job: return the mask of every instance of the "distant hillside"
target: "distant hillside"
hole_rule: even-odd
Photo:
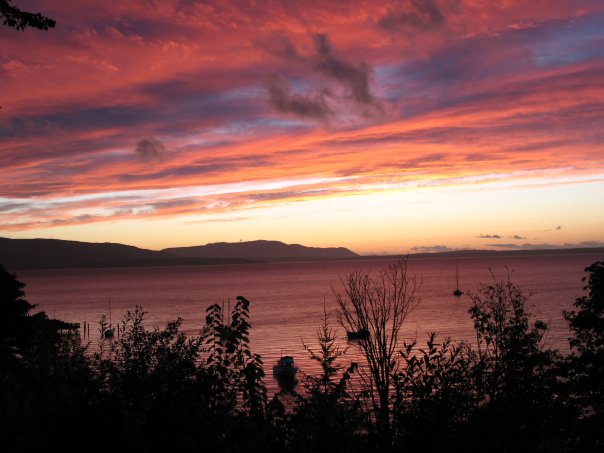
[[[10,271],[27,269],[106,267],[161,266],[250,263],[255,261],[239,259],[219,259],[187,258],[164,252],[153,251],[116,243],[92,243],[73,241],[42,239],[14,239],[0,238],[0,264]]]
[[[315,248],[298,245],[288,245],[274,241],[258,241],[242,243],[229,243],[210,244],[206,246],[177,248],[154,251],[116,243],[94,243],[49,239],[16,239],[0,238],[0,264],[10,271],[24,269],[147,266],[159,266],[250,263],[261,261],[319,259],[345,259],[359,257],[346,248]]]
[[[362,259],[371,260],[396,259],[412,258],[427,259],[449,259],[483,257],[512,257],[535,256],[582,255],[591,255],[604,257],[604,247],[582,247],[580,248],[556,248],[519,250],[515,249],[509,250],[483,250],[479,249],[446,251],[442,252],[431,252],[413,253],[406,255],[365,255]]]
[[[147,260],[168,260],[176,258],[168,253],[142,249],[132,246],[114,243],[93,243],[48,239],[16,239],[0,238],[0,264],[4,265],[8,270],[19,269],[87,267],[105,266],[122,262],[143,262]]]
[[[322,259],[347,259],[359,257],[356,253],[342,247],[319,248],[315,247],[308,247],[297,244],[287,244],[277,241],[258,240],[254,241],[234,243],[215,243],[199,246],[172,248],[168,248],[161,251],[184,257],[209,258],[239,258],[261,260],[289,260]]]

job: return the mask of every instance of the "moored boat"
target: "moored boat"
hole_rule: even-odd
[[[350,340],[363,340],[369,338],[369,331],[366,329],[361,329],[357,331],[351,331],[347,332],[347,339]]]
[[[294,360],[292,356],[284,356],[279,359],[276,365],[273,366],[273,375],[279,378],[293,378],[299,369],[295,365]]]

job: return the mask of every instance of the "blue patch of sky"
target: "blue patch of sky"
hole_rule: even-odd
[[[79,130],[88,130],[96,128],[103,128],[138,124],[147,120],[158,117],[158,112],[150,112],[147,108],[122,105],[116,106],[96,107],[74,106],[67,106],[65,110],[37,115],[34,114],[11,118],[11,127],[0,127],[0,133],[8,137],[45,135],[49,132]]]
[[[400,80],[402,64],[394,64],[377,66],[373,68],[373,74],[372,89],[380,99],[389,102],[395,102],[400,99],[402,93],[400,89],[401,85],[398,83],[393,83],[394,80]]]
[[[300,78],[294,78],[289,80],[293,93],[298,95],[303,94],[308,94],[313,90],[313,86],[304,79]]]
[[[202,149],[219,147],[231,145],[235,142],[234,141],[225,139],[224,140],[208,139],[196,137],[190,139],[190,142],[185,145],[178,147],[177,151],[181,152],[192,151]]]
[[[186,98],[178,101],[178,110],[189,115],[193,115],[204,117],[223,117],[228,120],[230,116],[236,121],[243,116],[253,116],[258,110],[259,104],[263,103],[266,96],[263,90],[258,87],[247,87],[211,93],[204,92],[197,95],[190,95]]]
[[[407,101],[414,99],[423,99],[435,101],[439,105],[453,101],[457,98],[458,87],[460,83],[466,86],[474,79],[484,80],[491,77],[497,77],[522,72],[530,67],[550,67],[563,66],[604,56],[604,38],[602,34],[604,23],[604,13],[563,21],[552,21],[543,24],[539,27],[508,31],[496,37],[473,37],[450,43],[427,59],[411,60],[396,64],[374,67],[375,85],[383,90],[382,98],[392,102],[406,100],[406,106],[402,106],[405,115],[417,113],[416,109],[432,108],[427,104],[422,106],[408,104]],[[485,52],[497,52],[498,48],[503,48],[513,46],[516,50],[510,53],[509,58],[488,66],[484,64],[481,54]],[[530,52],[530,60],[523,55],[522,48]],[[490,39],[493,43],[478,42]]]
[[[268,95],[265,86],[250,86],[242,88],[238,88],[215,93],[210,95],[204,94],[201,99],[191,98],[181,105],[188,111],[201,109],[209,114],[224,113],[226,120],[222,126],[208,129],[204,132],[230,136],[246,133],[253,129],[258,129],[261,133],[266,128],[273,130],[277,129],[290,131],[309,129],[313,123],[307,119],[269,117],[271,116],[260,116],[263,109],[269,110],[267,106]],[[295,91],[309,89],[309,85],[301,80],[295,80],[292,84]]]
[[[554,27],[548,27],[530,46],[534,54],[535,64],[540,67],[551,67],[562,66],[578,62],[585,61],[604,56],[604,36],[602,32],[604,25],[604,14],[595,14],[575,19],[567,24],[558,24]]]
[[[312,129],[313,125],[309,120],[292,118],[265,117],[267,118],[257,118],[238,121],[233,121],[223,126],[211,130],[210,132],[223,135],[230,136],[247,133],[252,130],[258,129],[262,135],[266,135],[266,130],[274,131],[276,129],[287,131]]]

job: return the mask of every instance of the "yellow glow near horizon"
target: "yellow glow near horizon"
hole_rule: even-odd
[[[182,218],[132,219],[49,229],[30,230],[10,237],[48,237],[86,241],[120,242],[152,249],[180,246],[199,245],[214,242],[231,242],[268,239],[319,247],[344,246],[362,254],[385,253],[407,253],[419,250],[414,248],[442,245],[452,248],[479,248],[502,249],[497,244],[550,244],[556,246],[595,240],[604,241],[604,210],[593,212],[593,204],[604,192],[604,181],[588,183],[530,187],[526,186],[500,188],[483,185],[413,189],[330,197],[240,210],[221,214],[197,215]],[[588,216],[591,221],[586,225],[582,220]],[[479,235],[500,237],[490,239]]]

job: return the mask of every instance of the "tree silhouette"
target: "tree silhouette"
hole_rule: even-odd
[[[24,299],[25,294],[23,289],[26,285],[18,280],[16,274],[6,271],[2,265],[0,265],[0,319],[12,321],[12,318],[24,316],[28,315],[30,310],[35,307]]]
[[[481,285],[479,294],[469,293],[472,303],[469,312],[474,324],[478,361],[474,368],[475,390],[480,401],[480,409],[473,421],[474,432],[480,433],[485,451],[540,451],[557,451],[571,423],[572,412],[567,411],[558,374],[559,370],[557,364],[560,359],[558,352],[547,348],[544,340],[548,326],[542,321],[536,320],[526,307],[528,298],[516,284],[512,283],[509,272],[506,280],[497,280],[493,274],[493,283]]]
[[[509,273],[506,281],[497,281],[493,275],[493,283],[481,286],[480,294],[469,294],[473,304],[469,311],[474,324],[478,354],[482,369],[481,378],[485,397],[490,401],[520,396],[517,393],[532,381],[526,377],[531,376],[537,370],[544,353],[542,340],[547,328],[546,324],[538,320],[532,323],[531,316],[525,309],[528,299],[521,289],[512,282]]]
[[[342,279],[344,294],[336,293],[336,297],[339,308],[339,322],[349,333],[369,332],[355,343],[367,363],[359,369],[364,389],[369,395],[371,404],[377,423],[377,434],[384,448],[390,445],[392,431],[391,420],[391,395],[393,391],[393,375],[397,373],[400,362],[398,353],[400,349],[399,334],[408,315],[419,302],[416,293],[422,283],[413,275],[409,274],[406,261],[401,260],[395,264],[391,265],[374,275],[358,272],[353,273]]]
[[[47,17],[39,13],[34,13],[23,11],[11,4],[11,0],[0,0],[0,17],[3,21],[3,25],[14,28],[18,30],[23,30],[28,27],[43,30],[47,30],[50,28],[54,28],[56,24],[55,20]]]
[[[2,356],[12,351],[23,339],[26,335],[29,326],[30,320],[28,316],[31,309],[35,307],[24,298],[25,294],[23,290],[25,284],[17,280],[16,275],[8,272],[0,264],[0,351]]]
[[[590,275],[583,279],[587,284],[584,289],[589,291],[588,295],[577,298],[574,305],[577,310],[564,312],[565,317],[574,335],[570,340],[570,345],[573,351],[571,358],[571,367],[573,372],[575,391],[587,413],[604,419],[604,261],[594,263],[585,269]]]
[[[363,417],[359,403],[349,391],[351,375],[357,368],[357,363],[350,363],[346,368],[341,360],[345,358],[345,351],[338,346],[336,334],[329,324],[327,313],[324,308],[324,320],[317,332],[317,337],[319,349],[315,350],[303,343],[312,361],[320,365],[322,372],[319,376],[306,376],[304,384],[305,391],[298,395],[292,423],[293,433],[291,444],[294,452],[355,452],[355,446],[360,445],[360,437],[358,433],[362,431]]]

